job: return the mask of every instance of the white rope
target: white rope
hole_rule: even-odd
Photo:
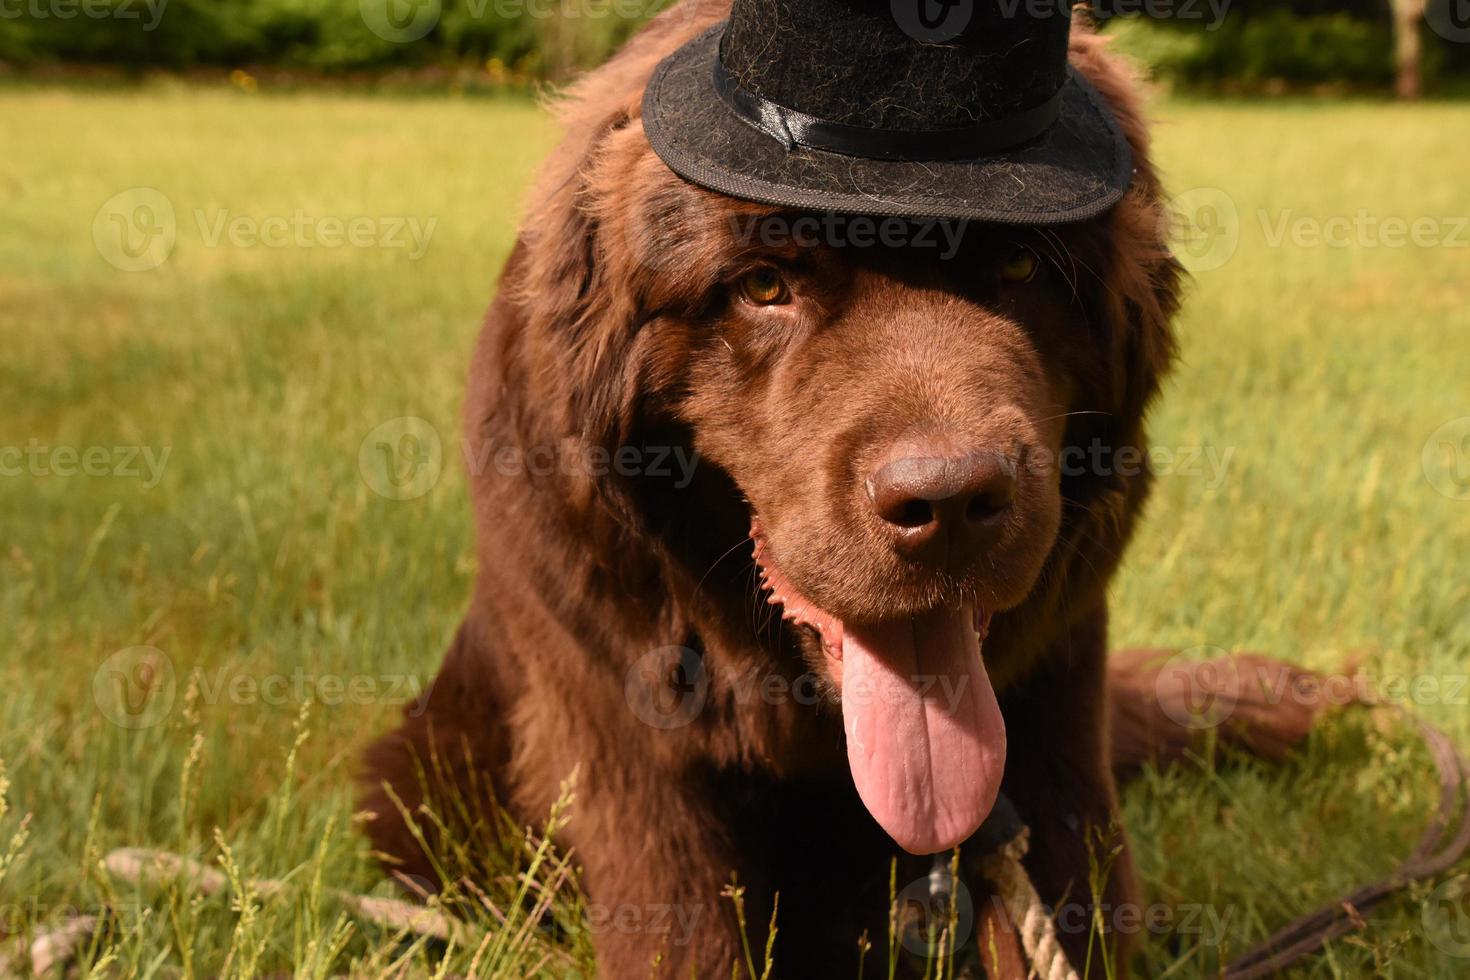
[[[176,881],[198,895],[209,896],[225,891],[230,885],[225,874],[176,853],[138,848],[120,848],[109,853],[101,863],[111,875],[134,884]],[[403,901],[334,890],[330,893],[345,907],[360,918],[387,929],[456,943],[461,946],[472,945],[469,929],[437,909]],[[85,916],[72,919],[55,928],[40,930],[29,948],[30,975],[43,976],[72,962],[100,925],[98,916]],[[283,893],[287,885],[272,879],[255,879],[248,883],[262,897]],[[0,980],[24,973],[14,957],[0,953]]]
[[[180,855],[163,851],[134,848],[122,848],[109,853],[102,863],[111,874],[133,883],[181,880],[206,897],[222,891],[229,887],[225,874]],[[453,939],[462,946],[470,940],[466,927],[436,909],[400,900],[359,895],[335,889],[330,893],[347,908],[363,919],[385,928],[446,941]],[[269,879],[256,879],[249,883],[257,893],[267,896],[283,892],[284,883]]]
[[[1028,976],[1046,980],[1080,980],[1059,944],[1051,914],[1033,887],[1022,861],[1028,849],[1028,832],[1024,827],[1017,836],[984,859],[983,872],[996,888],[1007,914],[1018,929],[1022,946],[1030,965]],[[210,896],[229,886],[223,874],[182,856],[166,852],[123,847],[108,854],[102,863],[112,875],[134,882],[181,879],[199,893]],[[381,926],[436,938],[464,940],[463,928],[437,910],[395,900],[337,892],[335,896],[358,915]],[[31,948],[33,967],[44,966],[48,971],[55,963],[70,960],[77,945],[96,927],[96,919],[88,917],[52,934],[43,934]],[[280,881],[258,880],[251,883],[262,894],[273,894],[284,888]],[[9,963],[0,963],[0,976],[9,971]]]
[[[1078,975],[1068,962],[1057,938],[1053,918],[1032,884],[1022,862],[1028,848],[1029,831],[1023,828],[1017,836],[986,857],[983,862],[985,876],[996,888],[1002,903],[1011,921],[1017,925],[1022,945],[1030,964],[1028,977],[1038,977],[1042,980],[1078,980]]]

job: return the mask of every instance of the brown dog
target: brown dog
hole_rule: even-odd
[[[542,820],[568,774],[579,770],[575,808],[561,840],[581,858],[589,901],[606,910],[680,908],[689,935],[633,927],[598,931],[597,953],[604,976],[645,978],[660,953],[662,976],[728,976],[742,944],[724,888],[734,875],[746,888],[754,943],[779,891],[778,971],[791,978],[855,974],[862,929],[883,949],[890,858],[945,850],[966,838],[1002,790],[1031,829],[1030,874],[1046,902],[1127,902],[1134,889],[1126,853],[1113,863],[1104,896],[1088,895],[1089,851],[1121,839],[1112,771],[1183,735],[1160,721],[1146,682],[1123,685],[1126,753],[1110,758],[1106,589],[1147,494],[1147,476],[1109,462],[1118,449],[1144,447],[1143,416],[1171,359],[1180,274],[1162,238],[1161,197],[1131,76],[1087,30],[1073,30],[1071,60],[1110,104],[1130,143],[1136,170],[1122,203],[1094,220],[1047,230],[990,226],[896,227],[904,241],[859,248],[852,219],[824,216],[819,245],[795,241],[800,217],[686,184],[652,153],[640,123],[640,94],[659,59],[725,15],[725,3],[700,0],[663,15],[575,90],[564,114],[569,134],[543,171],[474,356],[465,413],[481,569],[469,613],[426,701],[370,752],[367,807],[376,846],[425,879],[436,872],[383,787],[388,784],[409,810],[455,796],[458,829],[495,800],[523,824]],[[928,694],[895,681],[891,668],[935,682]],[[1079,965],[1089,937],[1073,932],[1061,938]],[[907,864],[901,884],[930,866]]]

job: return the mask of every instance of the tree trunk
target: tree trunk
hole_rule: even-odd
[[[1424,13],[1424,0],[1392,0],[1397,74],[1396,83],[1396,94],[1401,99],[1412,100],[1420,97],[1422,89],[1422,62],[1421,23]]]

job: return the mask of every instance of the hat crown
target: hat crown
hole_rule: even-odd
[[[778,105],[847,126],[894,131],[926,131],[962,128],[1024,112],[1053,98],[1066,81],[1070,19],[1062,0],[735,0],[719,55],[725,71],[741,89]]]

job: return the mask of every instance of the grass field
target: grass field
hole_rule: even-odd
[[[10,782],[0,852],[30,814],[27,837],[0,871],[3,950],[76,916],[107,913],[81,960],[146,976],[468,970],[476,943],[458,944],[448,959],[345,913],[332,889],[391,895],[355,829],[349,780],[356,752],[431,675],[463,609],[472,576],[470,520],[459,464],[456,414],[469,347],[515,229],[519,195],[555,133],[540,111],[522,102],[261,94],[161,86],[138,92],[0,89],[0,365],[0,623],[0,751]],[[1470,356],[1470,254],[1464,164],[1470,105],[1164,103],[1157,106],[1159,152],[1172,186],[1211,235],[1195,247],[1196,284],[1181,324],[1184,358],[1152,425],[1157,444],[1177,451],[1113,592],[1116,644],[1262,649],[1328,671],[1358,653],[1376,680],[1422,679],[1412,706],[1470,747],[1470,489]],[[1201,977],[1293,915],[1395,865],[1433,807],[1433,770],[1408,733],[1350,717],[1329,724],[1294,762],[1151,775],[1128,792],[1126,813],[1149,898],[1172,917],[1148,937],[1141,976]],[[1470,937],[1427,885],[1396,901],[1303,970],[1303,976],[1455,977],[1470,973]],[[133,886],[108,875],[98,860],[123,845],[172,849],[245,878],[287,879],[290,888],[192,900],[178,887]],[[405,491],[384,485],[358,451],[378,426],[407,415],[425,420],[442,438],[443,477]],[[481,974],[566,976],[588,971],[587,935],[570,923],[558,946],[515,924],[496,930],[473,964]],[[1311,244],[1311,228],[1336,217],[1353,224],[1342,244]],[[1395,245],[1384,219],[1419,220],[1419,242]],[[553,914],[573,924],[577,900],[567,888]]]

